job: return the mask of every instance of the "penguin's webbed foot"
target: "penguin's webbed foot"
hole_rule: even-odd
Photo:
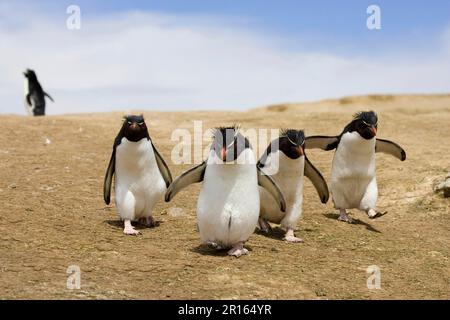
[[[123,233],[127,235],[139,235],[140,233],[140,232],[134,229],[134,227],[130,228],[124,228]]]
[[[367,212],[368,215],[370,219],[374,219],[382,216],[388,213],[386,212],[388,211],[382,212],[377,211],[374,209],[369,209]]]
[[[124,228],[123,233],[127,235],[139,235],[140,233],[139,231],[135,230],[135,228],[131,225],[131,221],[129,220],[125,220],[124,224]]]
[[[147,217],[141,218],[137,221],[141,224],[149,228],[156,227],[156,222],[152,216]]]
[[[228,251],[228,255],[233,256],[238,258],[239,257],[243,255],[244,255],[248,254],[248,250],[242,245],[244,244],[243,242],[239,242],[239,243],[235,245]]]
[[[268,233],[272,230],[272,228],[268,222],[264,219],[263,218],[259,218],[256,229],[261,232]]]
[[[224,248],[217,243],[212,241],[208,241],[207,243],[206,241],[207,246],[208,246],[213,249],[220,250],[221,250]]]
[[[299,238],[295,236],[288,236],[286,235],[283,239],[284,241],[292,243],[300,243],[304,242],[303,239]]]
[[[352,224],[354,221],[346,212],[345,210],[341,210],[340,212],[340,216],[338,218],[339,222],[340,221],[346,222]]]
[[[299,243],[303,242],[303,239],[299,238],[295,236],[294,231],[292,228],[289,228],[286,233],[283,239],[284,241],[292,243]]]

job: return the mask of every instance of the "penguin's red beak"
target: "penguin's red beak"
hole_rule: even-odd
[[[377,133],[377,128],[374,126],[372,126],[369,128],[371,132],[372,132],[375,137]]]
[[[299,146],[297,149],[298,154],[300,157],[304,155],[304,151],[302,147],[303,146]]]
[[[221,151],[221,159],[222,161],[226,161],[227,154],[227,150],[224,148],[222,148]]]
[[[133,130],[133,131],[138,129],[139,127],[140,126],[136,123],[134,122],[130,125],[130,129]]]

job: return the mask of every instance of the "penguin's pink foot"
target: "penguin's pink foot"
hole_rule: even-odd
[[[141,218],[137,221],[141,224],[147,227],[151,228],[156,226],[156,223],[153,217],[152,216],[148,216],[150,217]]]
[[[377,211],[376,211],[373,209],[369,209],[367,212],[367,213],[369,217],[369,218],[373,219],[374,218],[378,215]]]
[[[248,254],[248,250],[243,247],[244,242],[240,242],[233,246],[233,248],[228,251],[228,255],[237,257],[237,258],[243,255],[244,255]]]
[[[292,243],[299,243],[303,242],[303,239],[299,238],[295,236],[294,231],[293,229],[289,228],[286,233],[284,238],[282,239],[285,241]]]
[[[207,245],[212,248],[218,250],[222,250],[222,248],[218,243],[211,241],[209,241],[205,243],[207,244]]]
[[[349,216],[348,215],[345,210],[340,210],[340,215],[338,219],[340,221],[346,222],[352,224],[354,222],[352,218]]]
[[[135,228],[131,225],[131,221],[129,220],[125,220],[124,224],[124,228],[123,233],[127,235],[136,235],[140,234],[139,231],[135,230]]]
[[[259,218],[257,226],[257,230],[265,233],[269,233],[272,229],[270,225],[265,219],[261,218]]]
[[[377,211],[374,209],[369,209],[367,212],[368,215],[370,219],[374,219],[382,216],[386,214],[388,212],[381,212]]]

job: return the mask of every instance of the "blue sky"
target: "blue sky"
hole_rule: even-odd
[[[429,38],[450,25],[450,0],[435,0],[431,1],[421,0],[369,0],[347,0],[343,1],[329,0],[304,1],[298,0],[281,0],[277,1],[269,0],[164,0],[100,1],[96,0],[60,1],[45,1],[38,2],[50,9],[63,9],[72,4],[76,4],[83,8],[87,15],[102,15],[110,13],[135,10],[152,11],[164,13],[217,15],[232,18],[238,18],[236,23],[271,34],[290,37],[295,42],[295,36],[316,35],[321,38],[316,40],[318,44],[325,46],[331,42],[336,43],[342,41],[353,50],[370,53],[373,41],[387,49],[400,47],[405,44],[409,45],[416,40],[424,40],[433,41]],[[372,4],[377,4],[382,10],[382,31],[376,32],[368,32],[365,23],[367,17],[366,8]]]
[[[54,94],[57,105],[49,106],[49,113],[121,110],[130,108],[174,110],[199,109],[244,109],[272,103],[314,100],[356,94],[381,93],[437,93],[450,91],[450,77],[447,70],[450,65],[450,1],[405,1],[326,0],[316,1],[198,0],[98,1],[77,0],[67,1],[25,1],[1,0],[0,6],[0,51],[11,63],[0,65],[0,98],[11,103],[0,106],[0,112],[23,113],[20,71],[27,67],[35,68],[45,87]],[[79,31],[65,30],[66,9],[71,3],[81,7],[83,28]],[[366,28],[367,8],[371,3],[381,7],[381,30],[371,31]]]

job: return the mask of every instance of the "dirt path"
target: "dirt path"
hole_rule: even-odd
[[[204,128],[238,122],[245,128],[272,128],[285,127],[304,128],[307,134],[338,134],[356,110],[372,108],[379,112],[379,136],[396,141],[406,149],[408,158],[404,163],[381,153],[377,158],[377,175],[380,192],[378,204],[380,209],[390,211],[386,215],[372,222],[362,212],[352,211],[359,223],[350,225],[338,222],[331,201],[325,206],[320,203],[310,182],[306,183],[303,217],[298,234],[306,241],[302,244],[282,243],[280,229],[270,236],[255,234],[249,240],[250,255],[237,260],[202,247],[196,229],[195,207],[199,186],[193,186],[178,195],[171,204],[159,203],[154,214],[160,225],[153,229],[143,229],[140,237],[123,236],[114,205],[106,207],[102,199],[102,183],[113,140],[121,124],[121,113],[58,116],[42,118],[14,116],[0,116],[3,131],[0,139],[0,298],[44,298],[57,299],[100,298],[135,299],[218,298],[357,299],[450,298],[450,201],[432,193],[433,182],[450,171],[449,151],[450,131],[450,96],[421,96],[385,97],[375,96],[297,105],[283,105],[241,113],[209,112],[176,113],[144,112],[155,144],[168,162],[174,177],[190,166],[174,166],[170,160],[171,151],[176,142],[169,140],[175,127],[193,130],[193,120],[203,120]],[[308,156],[329,181],[332,153],[310,150]],[[366,268],[374,264],[381,268],[381,290],[368,290]],[[81,268],[81,290],[68,290],[66,270],[72,264]]]

